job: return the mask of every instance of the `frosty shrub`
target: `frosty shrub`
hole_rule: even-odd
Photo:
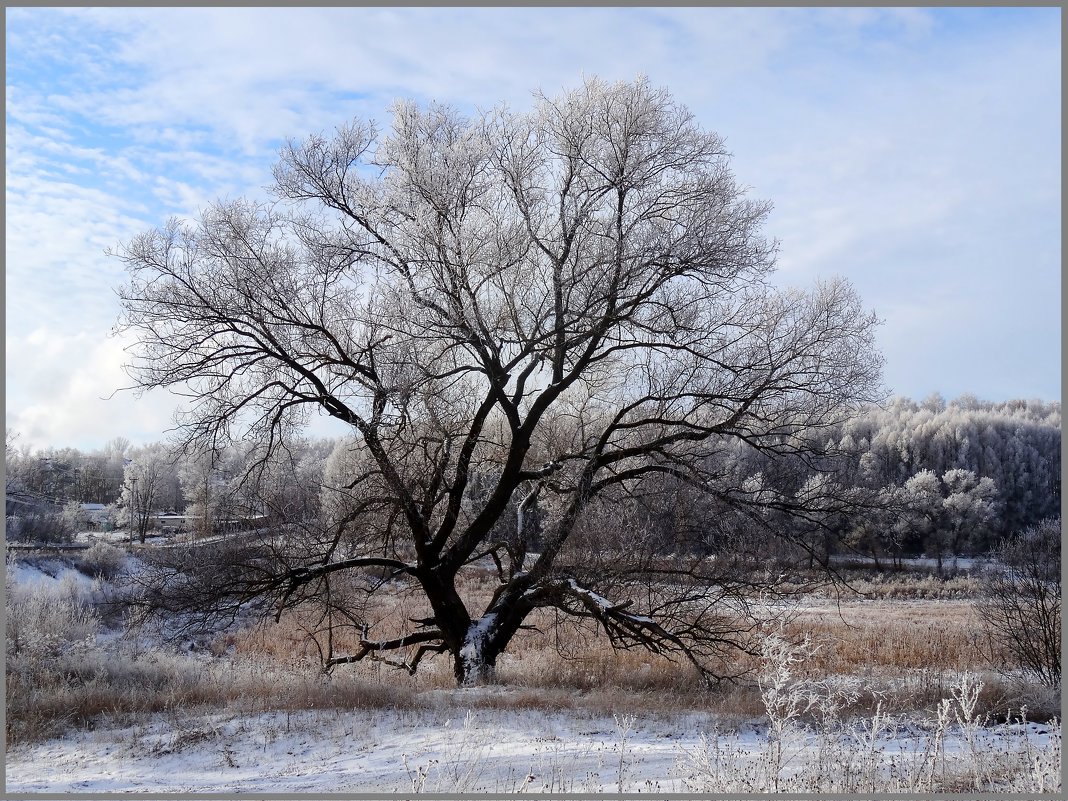
[[[59,581],[37,581],[19,585],[13,578],[14,563],[9,563],[6,585],[6,659],[7,743],[53,729],[50,721],[68,721],[71,708],[66,693],[70,668],[85,661],[100,626],[100,621],[91,604],[91,593],[76,573],[69,572]],[[55,706],[59,714],[45,713],[48,720],[42,718],[41,711],[50,708],[55,689],[62,698]]]
[[[33,662],[45,669],[44,661],[65,653],[74,645],[83,643],[93,636],[98,626],[97,616],[88,604],[77,581],[66,578],[58,587],[51,591],[42,588],[29,592],[19,592],[9,585],[7,596],[7,645],[8,669],[32,666]]]
[[[69,519],[61,514],[39,511],[34,511],[29,514],[7,517],[5,534],[9,542],[27,542],[65,544],[72,541],[73,528],[70,524]]]
[[[104,542],[96,542],[79,558],[77,566],[80,571],[94,578],[110,580],[117,576],[125,566],[126,560],[126,552],[122,549]]]
[[[1049,687],[1059,687],[1061,682],[1061,641],[1060,518],[1044,521],[1007,540],[994,551],[994,563],[986,570],[983,581],[984,597],[976,607],[992,646],[1006,653],[1012,661],[1012,667],[1021,669],[1037,677]]]

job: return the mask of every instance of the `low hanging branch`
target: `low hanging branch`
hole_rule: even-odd
[[[448,647],[441,641],[443,637],[442,633],[436,630],[416,632],[397,639],[381,641],[366,640],[366,630],[365,637],[360,640],[357,651],[351,655],[340,657],[327,657],[324,663],[324,669],[328,671],[336,665],[358,662],[369,656],[374,660],[380,661],[391,666],[403,668],[411,675],[415,674],[419,663],[426,652],[442,653]],[[407,648],[417,644],[422,644],[410,661],[391,660],[380,656],[380,652]]]

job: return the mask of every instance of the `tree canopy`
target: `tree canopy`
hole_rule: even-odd
[[[716,457],[738,442],[773,457],[816,454],[814,431],[831,430],[880,393],[873,319],[846,280],[830,279],[805,292],[771,285],[776,245],[761,233],[770,205],[750,198],[734,178],[721,137],[702,129],[687,109],[644,80],[610,85],[595,79],[556,97],[537,95],[529,112],[497,108],[472,119],[443,104],[396,103],[388,132],[365,120],[285,145],[274,172],[276,203],[218,202],[192,222],[172,221],[129,242],[118,253],[128,268],[120,327],[137,337],[130,373],[140,388],[169,387],[191,398],[178,423],[182,446],[208,452],[245,440],[254,449],[250,482],[270,470],[309,414],[320,410],[350,426],[352,436],[330,470],[332,499],[316,520],[286,518],[257,542],[229,550],[228,567],[190,590],[193,555],[160,568],[154,603],[220,608],[265,599],[277,610],[318,603],[326,627],[344,619],[361,633],[353,653],[324,652],[328,665],[405,649],[410,670],[427,651],[450,652],[459,682],[483,677],[527,617],[544,607],[597,621],[615,644],[683,655],[708,676],[724,647],[738,644],[736,618],[752,577],[706,556],[656,553],[637,524],[642,496],[667,477],[743,512],[769,504],[759,487],[730,481]],[[365,599],[384,589],[383,574],[424,599],[426,616],[400,622],[388,636],[372,632]],[[809,487],[778,503],[786,513],[809,513],[847,502],[839,492]],[[497,582],[489,601],[465,598],[458,585],[462,571],[492,563]]]

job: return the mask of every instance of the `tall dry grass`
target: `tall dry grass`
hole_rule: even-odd
[[[842,599],[810,597],[797,607],[782,633],[795,642],[807,638],[817,647],[804,668],[809,676],[854,679],[868,690],[849,705],[851,714],[871,714],[877,704],[896,713],[931,711],[965,670],[984,676],[981,704],[984,713],[1003,720],[1010,710],[1026,704],[1038,718],[1058,714],[1060,700],[1027,683],[999,676],[1000,663],[988,647],[970,601],[961,599],[917,600],[918,595],[929,594],[929,577],[899,576],[896,589],[887,581],[878,597]],[[550,709],[568,708],[647,715],[668,715],[686,711],[710,711],[740,721],[764,714],[758,689],[748,680],[724,684],[710,691],[705,688],[690,665],[640,651],[613,650],[593,623],[554,618],[553,612],[543,612],[529,620],[541,631],[522,631],[498,661],[495,680],[502,686],[498,694],[483,696],[479,703]],[[228,635],[216,645],[235,654],[291,661],[294,671],[315,671],[319,655],[304,633],[307,621],[291,615],[281,621]],[[444,656],[425,659],[415,678],[371,660],[339,668],[374,686],[403,686],[418,692],[453,688],[452,663]],[[375,613],[382,622],[418,616],[407,599],[392,610],[385,605]],[[470,595],[489,597],[493,584],[486,579],[466,588]],[[355,647],[356,631],[335,640],[339,650]],[[756,671],[760,657],[740,655],[739,663]]]
[[[216,637],[205,651],[193,654],[168,650],[136,633],[122,637],[105,626],[95,608],[94,595],[75,582],[47,591],[8,587],[8,743],[49,736],[69,726],[86,726],[101,718],[205,705],[252,712],[324,708],[405,708],[434,703],[455,686],[448,656],[425,659],[416,677],[371,660],[321,673],[319,652],[307,636],[309,621],[297,614]],[[875,598],[843,600],[809,598],[782,631],[793,642],[807,638],[815,647],[805,664],[806,677],[854,681],[866,689],[843,705],[842,714],[871,715],[876,708],[896,714],[932,712],[965,670],[984,676],[981,713],[1002,718],[1025,703],[1037,717],[1058,714],[1059,698],[998,676],[996,655],[985,649],[971,605],[963,599],[916,600],[917,594],[930,593],[926,578],[898,577],[896,590],[887,581]],[[495,689],[464,700],[485,707],[583,710],[596,713],[666,716],[693,711],[716,713],[724,726],[767,715],[759,686],[751,681],[726,683],[711,691],[705,688],[689,665],[641,651],[616,651],[590,623],[557,620],[550,611],[530,619],[540,631],[522,631],[498,662]],[[426,616],[419,599],[399,594],[381,599],[371,613],[381,627],[399,626],[406,618]],[[463,589],[469,599],[485,604],[495,587],[489,574],[469,580]],[[340,633],[334,643],[339,653],[355,648],[357,632]],[[755,671],[761,662],[758,655],[740,659]]]

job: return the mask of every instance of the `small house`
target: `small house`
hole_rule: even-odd
[[[114,524],[109,508],[105,504],[99,503],[82,503],[80,506],[82,520],[87,529],[91,531],[96,530],[108,531],[112,529]]]

